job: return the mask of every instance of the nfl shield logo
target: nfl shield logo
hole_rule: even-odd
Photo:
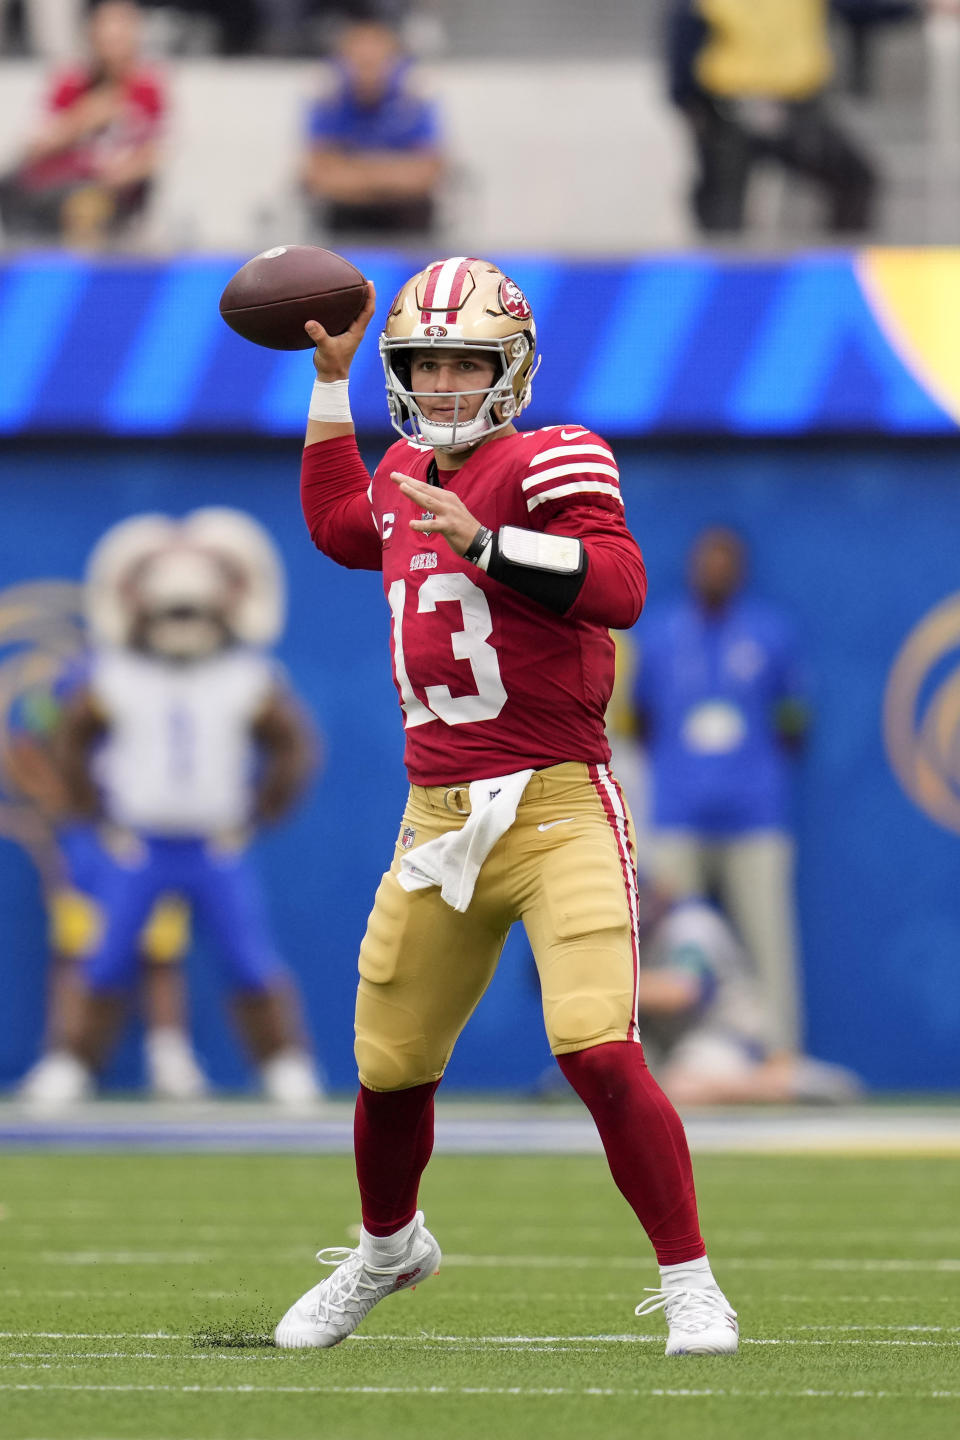
[[[416,830],[410,826],[405,826],[401,832],[400,843],[400,847],[406,851],[411,848],[415,840]]]

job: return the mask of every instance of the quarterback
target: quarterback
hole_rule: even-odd
[[[739,1343],[736,1316],[714,1280],[700,1233],[690,1160],[680,1119],[648,1071],[636,1027],[638,897],[631,821],[609,762],[603,715],[612,687],[614,647],[609,630],[632,626],[642,609],[646,582],[641,553],[626,526],[615,458],[605,441],[577,424],[524,433],[513,423],[528,402],[537,361],[535,321],[522,291],[493,264],[456,256],[430,265],[407,282],[391,304],[380,342],[391,422],[400,435],[370,478],[359,455],[349,410],[348,369],[374,311],[374,293],[349,331],[335,337],[309,321],[316,371],[302,463],[302,505],[313,542],[340,565],[381,571],[392,620],[392,667],[404,720],[410,791],[390,868],[379,886],[360,951],[355,1035],[360,1087],[354,1123],[362,1224],[358,1248],[320,1251],[332,1272],[294,1304],[276,1327],[276,1343],[283,1348],[330,1347],[347,1338],[376,1302],[435,1273],[441,1253],[417,1206],[420,1179],[432,1152],[434,1095],[458,1036],[489,983],[511,924],[523,921],[539,970],[547,1034],[561,1070],[593,1115],[616,1183],[638,1216],[660,1263],[661,1283],[637,1311],[665,1310],[669,1354],[732,1354]]]

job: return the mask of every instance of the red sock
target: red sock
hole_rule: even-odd
[[[692,1167],[682,1123],[674,1108],[651,1075],[639,1043],[613,1042],[557,1057],[562,1072],[589,1109],[598,1129],[615,1183],[634,1210],[651,1241],[660,1265],[675,1264],[704,1256],[705,1246],[699,1228]]]
[[[374,1092],[361,1085],[355,1110],[354,1143],[363,1224],[368,1233],[375,1236],[391,1235],[411,1221],[416,1213],[419,1181],[432,1153],[434,1134],[434,1095],[439,1081],[392,1092]]]

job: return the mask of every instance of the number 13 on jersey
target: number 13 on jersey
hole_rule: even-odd
[[[407,729],[439,719],[450,726],[496,719],[507,700],[496,650],[489,640],[493,627],[488,601],[483,591],[463,573],[435,574],[427,577],[418,588],[417,614],[435,612],[439,603],[459,604],[463,628],[450,634],[453,657],[470,664],[476,693],[454,697],[447,685],[434,684],[424,687],[426,704],[415,694],[407,672],[404,655],[404,617],[408,599],[408,582],[401,577],[391,584],[387,596],[393,619],[394,663]]]

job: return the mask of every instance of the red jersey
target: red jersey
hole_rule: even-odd
[[[122,104],[116,118],[63,151],[29,163],[24,174],[28,184],[40,188],[82,180],[95,180],[105,163],[146,142],[156,139],[160,132],[165,108],[164,92],[160,79],[150,69],[142,68],[131,73],[121,82]],[[47,100],[47,109],[53,115],[72,109],[91,89],[94,80],[87,68],[71,68],[54,79]]]
[[[393,669],[406,729],[405,763],[411,781],[419,785],[450,784],[570,761],[605,762],[611,757],[603,723],[614,675],[614,645],[608,629],[631,627],[642,609],[646,585],[642,554],[625,524],[617,464],[606,442],[577,425],[507,435],[478,447],[458,471],[440,473],[444,487],[456,493],[476,520],[494,531],[507,524],[581,538],[587,554],[587,577],[568,613],[559,616],[457,556],[441,535],[411,531],[409,522],[424,514],[389,478],[393,470],[427,481],[432,450],[404,440],[392,445],[370,481],[351,435],[306,447],[301,475],[304,512],[314,543],[334,560],[354,568],[381,569],[392,620]]]

